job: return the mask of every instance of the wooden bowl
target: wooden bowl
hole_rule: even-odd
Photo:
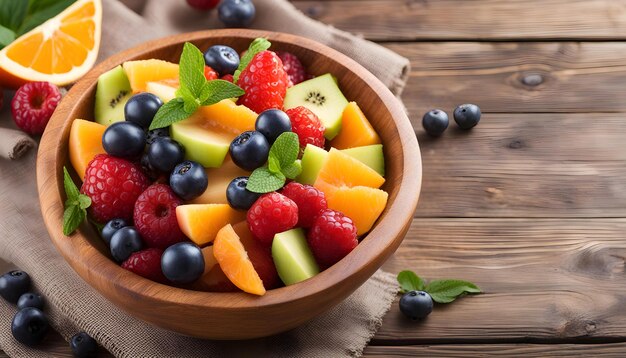
[[[38,190],[43,216],[49,233],[58,250],[81,277],[101,294],[131,315],[160,327],[186,335],[211,339],[247,339],[272,335],[298,326],[338,304],[365,282],[399,246],[410,225],[418,200],[421,183],[421,158],[415,134],[401,104],[377,78],[357,63],[343,54],[311,40],[287,34],[250,30],[212,30],[178,35],[149,42],[118,54],[101,63],[70,89],[55,112],[42,138],[37,161]],[[68,157],[68,139],[72,120],[79,118],[92,120],[95,93],[98,76],[125,61],[154,58],[178,62],[184,42],[188,41],[203,49],[215,44],[226,44],[241,52],[256,37],[267,37],[272,43],[272,49],[289,51],[297,55],[311,72],[318,75],[330,72],[338,78],[342,90],[348,99],[358,103],[382,139],[386,161],[386,182],[383,188],[389,193],[388,205],[375,227],[349,255],[333,266],[314,277],[298,284],[269,291],[261,297],[243,293],[211,293],[187,290],[155,283],[123,269],[111,259],[107,249],[92,226],[84,223],[70,238],[62,234],[62,218],[64,209],[63,166],[71,168]]]

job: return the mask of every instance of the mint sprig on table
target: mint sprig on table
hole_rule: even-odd
[[[234,84],[224,80],[207,80],[204,75],[204,68],[205,64],[202,52],[195,46],[187,41],[184,45],[179,64],[179,76],[180,86],[176,93],[176,97],[163,105],[156,114],[150,126],[150,130],[166,127],[190,117],[200,106],[206,106],[214,104],[226,99],[239,97],[245,93],[243,89]]]
[[[243,70],[247,67],[254,57],[257,54],[270,48],[271,44],[267,39],[263,38],[256,38],[250,45],[248,49],[245,53],[240,60],[240,63],[237,69],[234,73],[233,78],[233,83],[237,83],[240,76]]]
[[[18,37],[26,33],[44,22],[57,15],[70,5],[76,1],[74,0],[0,0],[0,49],[7,46]]]
[[[64,187],[67,198],[65,205],[65,210],[63,216],[63,234],[67,236],[74,232],[86,218],[86,210],[91,204],[91,200],[87,195],[81,194],[67,171],[66,167],[64,167]]]
[[[466,294],[474,294],[482,292],[478,286],[470,282],[456,279],[449,279],[433,280],[428,283],[421,278],[412,271],[406,270],[401,272],[396,276],[401,288],[400,293],[405,293],[411,291],[426,291],[436,303],[448,303],[452,302],[457,298]]]
[[[300,161],[298,161],[299,147],[299,140],[298,135],[292,132],[285,132],[278,137],[270,149],[268,159],[268,165],[254,170],[250,176],[246,187],[249,191],[257,193],[268,193],[279,189],[283,187],[287,178],[294,179],[301,173],[302,169]]]

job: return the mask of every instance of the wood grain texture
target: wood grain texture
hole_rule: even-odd
[[[363,0],[303,1],[298,0],[293,3],[306,14],[314,18],[347,31],[360,34],[369,39],[381,41],[398,40],[441,40],[464,39],[499,40],[560,39],[626,39],[626,0],[482,0],[478,1],[448,0]]]

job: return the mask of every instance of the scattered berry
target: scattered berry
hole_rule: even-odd
[[[285,132],[289,132],[292,130],[290,117],[286,113],[278,109],[268,109],[259,114],[256,120],[255,129],[263,134],[271,146],[279,135]]]
[[[399,302],[400,311],[406,316],[414,320],[424,319],[432,312],[433,308],[433,301],[430,295],[423,291],[410,291],[403,295]]]
[[[201,195],[205,191],[208,186],[208,178],[205,170],[199,163],[192,161],[186,161],[177,165],[172,172],[170,176],[170,185],[172,189],[178,196],[184,200],[189,201]]]
[[[43,311],[44,303],[43,297],[39,295],[31,292],[23,293],[18,300],[17,305],[18,309],[23,309],[29,307],[37,308]]]
[[[183,242],[171,246],[164,251],[161,261],[162,270],[166,278],[175,283],[190,283],[198,279],[203,274],[205,266],[204,258],[201,249],[193,243],[187,242]]]
[[[255,238],[261,243],[266,246],[271,246],[275,234],[289,230],[297,225],[298,219],[298,207],[294,201],[277,192],[273,192],[262,195],[252,206],[247,214],[247,220],[249,228]]]
[[[206,79],[207,80],[214,80],[219,78],[219,75],[215,70],[208,66],[205,66],[204,69],[204,76]]]
[[[148,92],[142,92],[134,95],[129,99],[124,108],[125,119],[136,124],[145,129],[149,128],[157,112],[163,104],[162,100],[157,96]]]
[[[213,45],[204,54],[205,64],[216,71],[221,76],[233,75],[240,63],[240,57],[234,49],[230,47],[222,45]]]
[[[239,78],[238,84],[246,93],[239,99],[239,103],[244,105],[257,113],[273,108],[282,109],[289,79],[283,67],[282,62],[274,52],[270,51],[263,51],[254,56],[249,64],[242,72]]]
[[[251,0],[223,0],[218,8],[218,18],[228,27],[246,27],[250,25],[254,19],[255,15],[255,7]]]
[[[28,346],[35,346],[43,340],[48,330],[49,324],[46,315],[39,309],[31,307],[27,307],[17,312],[13,319],[11,327],[12,334],[17,341]]]
[[[203,11],[206,11],[210,10],[214,8],[219,4],[220,0],[187,0],[188,5],[195,9]]]
[[[268,141],[262,133],[257,131],[247,131],[242,133],[231,142],[229,150],[231,158],[236,165],[245,170],[251,171],[262,166],[267,162],[270,148]]]
[[[449,122],[448,116],[446,112],[442,110],[438,109],[434,109],[424,114],[422,121],[422,125],[427,133],[432,136],[439,136],[447,129]]]
[[[113,156],[123,158],[132,159],[140,157],[144,150],[146,142],[146,136],[143,128],[136,123],[128,121],[124,121],[114,123],[107,127],[102,137],[102,143],[103,147],[107,153]]]
[[[31,281],[30,277],[27,273],[20,270],[14,270],[6,273],[0,276],[0,294],[3,298],[9,302],[13,303],[17,303],[21,295],[29,291],[31,285]]]
[[[176,207],[182,204],[181,198],[177,197],[170,187],[164,184],[154,184],[147,188],[137,199],[134,208],[134,223],[139,233],[148,247],[154,247],[164,249],[171,245],[185,240],[185,237],[179,227],[176,215]]]
[[[39,135],[43,133],[48,122],[62,97],[58,87],[48,82],[32,82],[22,85],[16,92],[11,103],[11,107],[13,118],[17,126],[26,133],[33,135]]]
[[[117,262],[124,262],[133,253],[142,249],[143,243],[140,234],[136,228],[132,226],[128,226],[120,229],[111,237],[110,250],[111,254]]]
[[[308,143],[324,149],[325,141],[324,134],[325,128],[318,117],[311,111],[305,107],[301,106],[286,110],[286,112],[291,121],[292,131],[298,135],[301,149],[305,147]]]
[[[156,282],[167,283],[167,281],[161,269],[161,258],[163,254],[163,250],[156,248],[150,248],[133,253],[127,260],[122,263],[122,267],[138,275]]]
[[[307,77],[306,70],[297,56],[291,53],[287,52],[277,52],[278,57],[282,60],[283,65],[284,69],[287,74],[289,79],[291,82],[289,87],[300,83],[304,81]]]
[[[70,346],[74,357],[79,358],[92,358],[97,356],[98,352],[98,345],[96,341],[90,336],[85,332],[80,332],[73,336],[70,341]]]
[[[232,83],[234,82],[234,78],[233,75],[229,74],[222,76],[221,79]]]
[[[281,193],[295,202],[298,208],[298,227],[308,228],[312,226],[314,221],[320,213],[328,208],[327,201],[323,192],[309,185],[305,185],[295,182],[291,182],[282,189]]]
[[[107,222],[102,229],[101,236],[105,242],[109,247],[112,236],[115,232],[124,227],[130,226],[128,221],[120,218],[116,218]]]
[[[351,252],[358,244],[356,227],[350,218],[337,211],[327,209],[318,215],[307,234],[307,241],[319,265],[323,268],[330,267]]]
[[[179,143],[168,137],[162,137],[164,138],[159,138],[152,143],[148,149],[147,154],[150,166],[152,168],[162,172],[171,172],[176,166],[184,160],[184,149]]]
[[[470,129],[477,125],[480,120],[481,116],[481,110],[477,105],[473,104],[464,104],[459,106],[455,109],[453,114],[455,121],[461,129]]]
[[[157,139],[165,137],[170,137],[170,132],[169,127],[161,127],[163,128],[159,128],[152,130],[148,131],[146,137],[146,144],[149,145],[153,144]]]
[[[84,181],[81,188],[81,193],[90,197],[93,203],[88,209],[93,219],[99,222],[104,223],[117,217],[128,221],[132,221],[134,204],[139,195],[149,186],[149,181],[138,166],[123,159],[112,157],[108,155],[99,154],[89,164],[87,168]]]
[[[261,195],[257,193],[252,192],[246,189],[248,177],[239,177],[232,180],[228,186],[226,192],[227,200],[231,207],[240,210],[248,210]]]

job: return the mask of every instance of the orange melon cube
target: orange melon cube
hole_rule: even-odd
[[[205,246],[214,240],[219,230],[227,224],[234,223],[245,220],[245,212],[238,211],[232,208],[227,204],[189,204],[185,205],[181,205],[176,208],[176,214],[179,226],[181,230],[188,238],[199,246]]]
[[[331,147],[339,149],[345,149],[376,144],[380,144],[381,142],[380,138],[356,102],[350,102],[343,111],[342,120],[342,127],[340,132],[330,143]]]
[[[386,180],[373,169],[360,161],[334,148],[331,148],[314,184],[315,187],[329,195],[331,194],[335,187],[345,187],[364,186],[374,188],[380,188]]]
[[[131,88],[135,93],[147,91],[147,82],[157,82],[167,80],[175,80],[178,84],[179,72],[179,68],[178,64],[156,59],[148,59],[148,60],[126,61],[122,66],[129,80]]]
[[[236,178],[242,176],[249,176],[250,172],[245,171],[236,165],[228,155],[220,168],[210,168],[206,169],[207,175],[209,179],[209,183],[205,192],[198,197],[192,200],[191,203],[196,204],[228,204],[226,196],[226,190],[231,181]]]
[[[242,105],[238,105],[230,99],[225,99],[217,103],[209,106],[203,106],[199,108],[199,112],[208,120],[223,129],[236,135],[238,135],[245,131],[251,131],[255,129],[255,124],[257,116],[257,113]]]
[[[357,229],[357,235],[360,236],[368,232],[372,227],[386,206],[388,195],[385,191],[368,187],[360,186],[356,186],[351,188],[345,187],[335,188],[330,194],[326,196],[329,208],[342,212],[345,215],[352,219]]]
[[[69,151],[70,161],[74,169],[83,181],[86,169],[89,163],[96,155],[105,153],[102,143],[102,136],[106,128],[106,126],[90,121],[79,119],[73,121],[70,131],[69,144]]]

